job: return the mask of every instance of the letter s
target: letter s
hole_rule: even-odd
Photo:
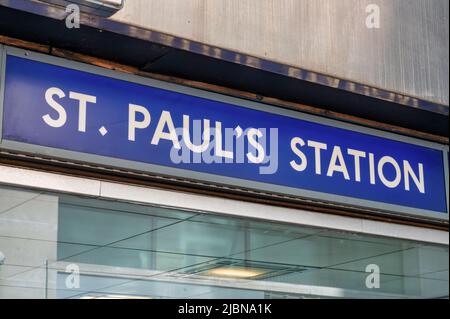
[[[305,155],[297,146],[297,144],[301,146],[304,146],[305,144],[304,140],[299,137],[293,137],[291,141],[291,149],[299,158],[301,160],[300,164],[296,163],[293,159],[290,163],[291,167],[295,170],[300,172],[305,170],[307,166],[307,159]]]
[[[249,161],[253,163],[259,164],[263,162],[265,158],[265,152],[263,147],[257,140],[257,138],[262,138],[263,134],[260,130],[252,128],[247,132],[248,141],[251,146],[256,149],[257,155],[257,156],[253,155],[250,151],[246,154]]]
[[[67,114],[63,106],[62,106],[53,99],[53,95],[57,95],[60,99],[66,96],[65,95],[64,92],[60,89],[56,87],[52,87],[46,90],[45,99],[49,106],[51,106],[54,110],[58,112],[58,119],[52,119],[48,113],[42,117],[46,124],[50,125],[49,126],[57,128],[63,126],[66,122],[67,118]]]

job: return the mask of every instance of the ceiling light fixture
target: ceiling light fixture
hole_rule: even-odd
[[[236,278],[250,278],[258,276],[263,274],[267,271],[262,270],[240,267],[222,267],[218,268],[212,269],[206,272],[206,275],[213,276],[223,277]]]

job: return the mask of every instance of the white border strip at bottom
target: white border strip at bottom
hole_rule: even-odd
[[[304,210],[287,208],[203,195],[131,185],[45,172],[23,168],[0,165],[0,184],[19,187],[36,188],[42,190],[88,196],[105,199],[127,201],[169,207],[177,209],[190,210],[241,217],[246,217],[293,224],[331,229],[385,237],[404,239],[445,245],[449,245],[449,232],[413,226],[390,223],[365,219],[313,212]]]

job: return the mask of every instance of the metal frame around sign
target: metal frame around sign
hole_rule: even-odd
[[[448,146],[379,130],[337,121],[256,102],[242,99],[171,83],[119,72],[61,58],[7,46],[0,46],[0,117],[0,149],[35,154],[46,157],[100,165],[169,176],[206,183],[216,186],[241,188],[273,194],[286,194],[299,198],[342,205],[354,208],[398,214],[405,216],[422,217],[449,221],[449,189]],[[49,64],[72,69],[125,81],[172,91],[270,113],[308,121],[357,132],[434,149],[441,151],[443,155],[444,174],[445,178],[447,214],[428,210],[355,198],[284,186],[252,181],[206,173],[197,172],[188,170],[138,162],[110,157],[65,150],[13,141],[3,140],[1,136],[2,132],[5,67],[7,55],[15,56]]]

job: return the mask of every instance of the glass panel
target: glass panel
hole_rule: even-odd
[[[149,206],[19,189],[0,187],[0,251],[6,258],[0,266],[0,298],[319,298],[425,298],[448,297],[449,265],[448,246],[444,246],[323,229]],[[380,271],[379,288],[369,288],[366,283],[371,274],[365,270],[368,265],[375,265]]]

